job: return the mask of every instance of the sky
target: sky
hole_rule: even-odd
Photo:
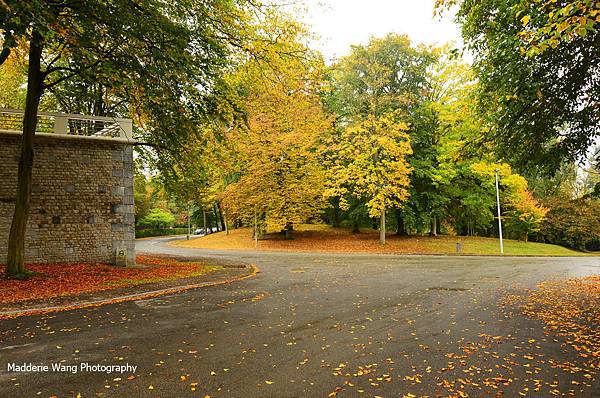
[[[453,42],[460,46],[462,42],[460,36],[460,28],[453,21],[452,15],[446,15],[441,18],[433,16],[434,0],[305,0],[309,12],[304,17],[304,21],[310,26],[312,31],[320,36],[320,40],[314,44],[323,54],[330,64],[333,58],[349,54],[351,44],[366,44],[371,36],[382,37],[391,32],[408,35],[414,43],[433,44],[443,44],[447,42]]]

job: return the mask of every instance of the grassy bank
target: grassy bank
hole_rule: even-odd
[[[431,237],[423,236],[400,237],[390,234],[387,238],[387,243],[384,247],[379,244],[379,232],[374,230],[364,230],[358,234],[352,234],[349,229],[331,227],[322,225],[301,225],[296,227],[292,240],[284,240],[279,234],[269,235],[265,240],[258,240],[258,250],[296,251],[301,252],[354,252],[404,254],[456,254],[456,243],[462,243],[462,253],[469,255],[494,255],[499,254],[499,240],[493,238],[446,236]],[[188,241],[179,241],[173,244],[183,247],[214,249],[227,249],[256,250],[251,228],[243,228],[230,231],[228,235],[224,232],[213,234]],[[584,256],[588,254],[571,250],[560,246],[530,242],[525,242],[510,240],[505,240],[505,254],[523,256]]]

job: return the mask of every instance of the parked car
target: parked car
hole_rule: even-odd
[[[194,231],[194,235],[198,235],[202,236],[207,234],[206,233],[205,228],[199,228]],[[210,233],[214,233],[218,232],[218,228],[216,227],[212,227],[210,228],[209,229]]]

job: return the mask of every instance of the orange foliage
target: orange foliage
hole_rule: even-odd
[[[36,299],[43,299],[87,293],[146,283],[201,275],[212,271],[216,268],[198,263],[176,261],[171,259],[142,256],[138,256],[136,261],[140,268],[122,268],[104,264],[27,264],[27,269],[37,274],[27,280],[11,280],[5,278],[5,266],[0,264],[0,303],[4,304]]]

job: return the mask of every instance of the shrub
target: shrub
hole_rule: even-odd
[[[169,228],[165,229],[141,229],[135,231],[135,238],[141,238],[159,236],[174,235],[178,235],[187,234],[188,230],[187,228]]]
[[[168,211],[159,208],[155,208],[150,210],[149,214],[140,220],[138,224],[141,228],[145,228],[160,229],[170,227],[175,223],[175,217]]]
[[[596,199],[584,198],[572,200],[566,200],[562,197],[556,197],[545,200],[545,205],[550,209],[546,215],[546,219],[542,223],[539,234],[542,239],[549,243],[558,244],[580,250],[585,250],[586,246],[593,245],[594,242],[600,241],[600,200]]]

